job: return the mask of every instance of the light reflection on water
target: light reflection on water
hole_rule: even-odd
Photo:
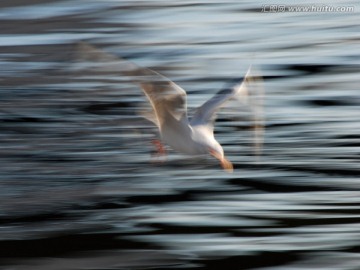
[[[261,6],[255,3],[230,1],[222,3],[188,1],[175,4],[161,1],[138,2],[134,1],[56,1],[46,4],[30,4],[16,7],[5,1],[0,6],[0,61],[6,68],[1,69],[0,108],[0,156],[2,167],[0,175],[0,234],[1,266],[11,265],[16,269],[55,269],[92,268],[137,269],[182,267],[186,269],[210,269],[239,267],[243,269],[356,269],[360,263],[359,255],[359,134],[360,128],[358,54],[359,27],[356,21],[357,12],[344,14],[260,13]],[[215,132],[236,169],[233,175],[225,174],[214,160],[205,158],[190,159],[172,152],[162,164],[152,157],[151,139],[157,136],[151,126],[134,112],[145,102],[140,91],[126,79],[113,73],[78,69],[73,43],[85,39],[109,52],[127,57],[141,65],[151,67],[169,77],[187,90],[190,110],[209,98],[230,79],[241,77],[251,62],[260,66],[265,79],[266,97],[266,128],[264,152],[258,164],[252,154],[250,133],[243,123],[226,121],[228,114],[220,114]],[[343,5],[356,5],[352,0]]]

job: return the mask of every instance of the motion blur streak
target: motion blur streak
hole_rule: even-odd
[[[5,269],[213,269],[250,269],[273,270],[302,269],[351,270],[359,268],[360,211],[359,172],[360,136],[359,47],[360,29],[357,10],[351,13],[263,13],[261,3],[245,1],[115,1],[111,0],[35,1],[0,1],[0,169],[0,268]],[[265,103],[266,130],[261,158],[257,161],[253,154],[251,128],[241,120],[229,121],[232,110],[218,116],[215,134],[234,166],[234,173],[230,175],[219,169],[217,160],[209,158],[190,160],[169,150],[166,162],[156,162],[152,156],[154,148],[151,142],[157,135],[151,124],[135,113],[144,109],[144,99],[140,90],[125,78],[107,69],[101,70],[90,68],[80,61],[73,45],[80,41],[85,41],[161,73],[186,89],[190,97],[188,106],[190,110],[209,98],[229,82],[242,76],[252,62],[261,68],[267,97]],[[356,1],[342,1],[341,5],[359,7]],[[336,1],[328,1],[327,5],[338,6]],[[294,2],[286,0],[279,4],[289,5]],[[314,4],[306,1],[301,5]]]

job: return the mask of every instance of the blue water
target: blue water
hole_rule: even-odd
[[[0,6],[0,119],[0,264],[3,269],[249,269],[275,270],[300,269],[352,270],[360,268],[360,191],[359,184],[360,130],[359,49],[360,27],[358,21],[360,7],[356,1],[331,1],[323,5],[336,6],[354,6],[354,12],[262,13],[262,4],[249,1],[89,1],[70,1],[1,1]],[[234,174],[226,174],[212,158],[189,158],[170,150],[165,162],[154,161],[152,141],[157,136],[152,126],[134,112],[146,102],[140,90],[115,72],[80,69],[75,43],[79,41],[86,41],[109,53],[121,56],[160,72],[187,90],[189,111],[212,96],[230,80],[243,76],[250,64],[256,65],[262,72],[266,94],[265,107],[266,128],[263,153],[259,161],[252,154],[251,133],[243,122],[229,121],[229,113],[220,114],[215,129],[217,139],[223,144],[226,155],[234,164]],[[292,5],[290,0],[278,4]],[[301,5],[313,5],[308,0]]]

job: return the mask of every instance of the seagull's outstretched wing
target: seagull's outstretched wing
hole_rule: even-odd
[[[191,125],[206,125],[209,129],[213,130],[213,123],[220,108],[225,106],[227,102],[233,99],[241,101],[251,109],[253,116],[255,140],[255,146],[256,154],[259,154],[261,150],[264,127],[263,120],[263,97],[264,95],[261,76],[260,76],[254,72],[251,66],[250,66],[244,78],[230,87],[220,91],[217,94],[207,101],[196,110],[194,115],[191,120]]]
[[[99,64],[99,68],[106,69],[106,71],[119,72],[119,73],[130,77],[133,82],[139,84],[152,106],[153,111],[148,113],[148,117],[158,126],[161,132],[162,127],[171,125],[175,129],[183,129],[188,127],[186,100],[186,92],[176,84],[160,74],[150,69],[144,68],[124,59],[107,53],[95,47],[84,42],[80,42],[77,46],[78,53],[81,60]]]

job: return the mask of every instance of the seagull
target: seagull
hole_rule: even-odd
[[[145,117],[154,123],[159,130],[160,140],[155,142],[159,153],[164,153],[163,143],[168,145],[174,150],[180,153],[193,156],[204,155],[208,155],[217,159],[224,170],[228,172],[233,172],[233,165],[226,157],[222,146],[216,139],[214,135],[214,124],[218,111],[229,103],[230,100],[238,100],[252,109],[253,109],[255,151],[258,156],[261,150],[263,133],[263,116],[262,114],[263,92],[261,77],[253,72],[251,65],[242,79],[237,81],[230,86],[220,91],[196,109],[192,117],[189,118],[187,110],[187,98],[186,91],[169,79],[157,72],[148,68],[141,67],[132,62],[111,54],[99,49],[94,46],[84,42],[80,42],[77,46],[82,59],[94,63],[100,64],[98,67],[107,71],[118,72],[129,77],[134,83],[138,84],[151,105],[151,110],[146,113]]]

